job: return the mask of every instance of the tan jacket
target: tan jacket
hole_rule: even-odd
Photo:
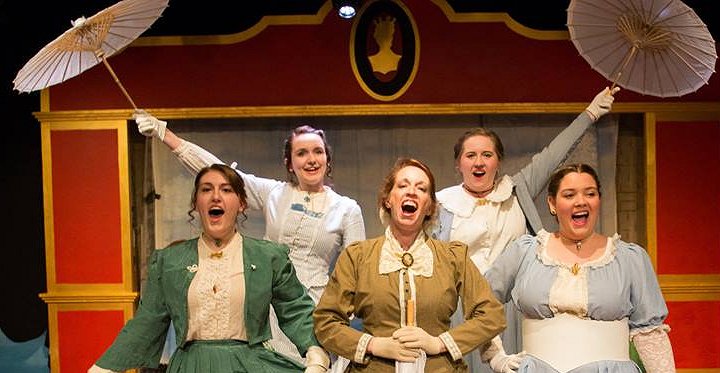
[[[399,271],[386,274],[379,274],[380,253],[385,236],[352,244],[341,254],[326,289],[314,313],[316,337],[326,349],[351,360],[348,371],[395,372],[394,361],[368,355],[361,356],[365,347],[357,348],[363,333],[379,337],[388,337],[400,327],[400,308],[398,299]],[[467,246],[459,242],[446,242],[428,239],[427,243],[433,253],[434,260],[433,275],[428,278],[416,276],[417,298],[417,325],[435,337],[447,331],[462,355],[486,343],[505,328],[504,309],[491,292],[491,288],[467,255]],[[435,373],[467,371],[463,359],[452,357],[449,352],[427,357],[426,371]],[[462,298],[466,322],[450,329],[450,318],[458,304],[458,298]],[[363,320],[364,333],[357,330],[349,326],[349,320],[352,313]]]

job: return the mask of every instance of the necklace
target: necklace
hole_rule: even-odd
[[[569,241],[570,243],[574,243],[578,254],[582,248],[582,244],[590,239],[594,235],[594,231],[588,236],[582,239],[576,240],[565,237],[562,233],[558,231],[558,234],[560,238],[561,243],[565,246],[565,241]],[[570,269],[571,273],[575,276],[579,274],[581,268],[578,262],[574,263]]]
[[[484,198],[494,189],[495,184],[493,181],[493,183],[489,189],[483,191],[477,192],[470,189],[464,184],[462,184],[463,189],[467,192],[472,196],[478,199],[477,202],[478,205],[483,205],[488,201]]]
[[[578,253],[581,250],[583,243],[590,239],[593,236],[594,232],[592,233],[588,236],[579,240],[571,239],[565,236],[560,232],[558,232],[558,234],[562,243],[565,244],[565,241],[575,244],[575,247]]]

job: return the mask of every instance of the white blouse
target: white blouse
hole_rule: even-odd
[[[188,331],[186,340],[203,340],[226,339],[247,340],[245,326],[244,311],[245,289],[243,259],[243,243],[242,236],[236,233],[229,243],[215,255],[202,238],[198,239],[198,251],[199,261],[197,271],[188,289],[188,312],[189,320]]]
[[[449,211],[454,215],[449,239],[463,242],[468,245],[471,259],[482,273],[486,272],[503,249],[512,241],[526,232],[526,220],[521,208],[513,191],[514,184],[509,176],[505,175],[496,182],[494,189],[484,198],[476,198],[464,191],[462,185],[458,185],[444,189],[437,194],[438,201]]]

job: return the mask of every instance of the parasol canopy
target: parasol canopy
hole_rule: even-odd
[[[143,33],[157,20],[168,5],[168,0],[123,0],[103,10],[88,18],[81,17],[72,22],[72,27],[43,48],[23,66],[14,80],[14,88],[21,92],[29,92],[39,90],[62,82],[78,75],[102,61],[134,109],[138,108],[122,85],[106,59],[120,51]]]
[[[715,43],[707,27],[692,9],[679,0],[572,0],[568,8],[567,24],[572,42],[583,57],[592,67],[615,85],[643,94],[661,97],[680,96],[694,92],[707,83],[714,70],[717,57]]]

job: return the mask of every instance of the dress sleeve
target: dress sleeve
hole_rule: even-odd
[[[193,143],[182,139],[180,144],[173,152],[183,166],[195,175],[203,168],[215,164],[225,164],[223,161],[205,149]],[[277,180],[259,177],[245,173],[239,169],[235,169],[237,173],[241,176],[244,182],[247,195],[248,208],[255,210],[263,210],[270,193],[274,188],[280,187],[285,183]]]
[[[532,157],[532,161],[516,174],[512,178],[516,185],[520,184],[524,186],[527,190],[532,198],[535,198],[543,189],[552,173],[568,156],[571,151],[576,145],[589,126],[594,122],[587,112],[583,111],[575,120],[558,134],[543,150]]]
[[[148,266],[148,275],[143,294],[134,318],[127,322],[113,343],[105,352],[95,364],[99,367],[116,371],[124,371],[132,368],[143,367],[149,367],[154,368],[158,366],[170,323],[170,317],[160,285],[162,280],[162,258],[159,250],[155,250],[151,256]]]
[[[319,346],[318,342],[314,335],[312,315],[314,303],[297,277],[293,266],[287,254],[287,250],[283,245],[281,252],[273,261],[273,293],[271,302],[277,315],[279,326],[298,349],[303,357],[310,346]]]
[[[451,353],[456,359],[468,353],[479,346],[488,342],[505,328],[506,324],[503,307],[493,294],[490,286],[469,257],[466,245],[457,241],[451,243],[449,250],[454,255],[458,273],[456,286],[462,300],[464,321],[460,324],[447,331],[460,353],[458,357],[457,352],[453,353],[454,349],[449,346],[447,341],[441,337]]]
[[[485,277],[491,286],[495,296],[504,304],[510,301],[512,291],[515,285],[515,281],[526,256],[532,251],[536,238],[530,235],[524,235],[509,244],[507,248],[502,252],[494,262],[489,270],[485,273]]]
[[[668,310],[660,289],[656,274],[653,268],[649,257],[643,248],[635,244],[631,244],[627,246],[630,254],[630,269],[626,271],[631,281],[631,301],[633,308],[629,318],[629,324],[631,332],[631,336],[649,331],[656,328],[668,328],[663,324],[668,314]]]
[[[351,205],[344,217],[343,226],[343,248],[355,242],[363,241],[366,238],[364,222],[360,206],[354,200],[350,200]]]
[[[363,360],[368,338],[361,332],[350,326],[350,318],[354,311],[354,301],[357,278],[357,258],[351,254],[361,249],[359,243],[353,243],[340,254],[326,288],[313,314],[315,325],[315,333],[322,346],[334,353],[353,361]]]

